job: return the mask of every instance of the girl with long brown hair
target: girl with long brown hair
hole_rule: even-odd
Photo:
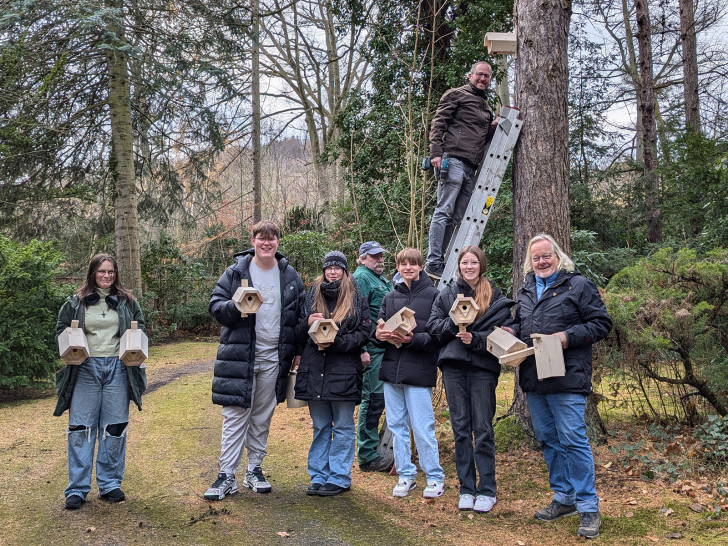
[[[492,422],[496,407],[495,393],[500,372],[500,365],[497,359],[487,351],[486,339],[496,326],[512,324],[510,308],[516,303],[505,297],[485,275],[487,264],[484,252],[473,245],[462,249],[458,256],[458,279],[440,292],[433,306],[426,329],[441,345],[438,362],[442,372],[455,442],[455,459],[460,488],[459,510],[472,510],[483,513],[491,510],[496,502],[495,459],[494,435]],[[473,298],[479,309],[475,320],[463,333],[448,314],[459,293]]]
[[[349,275],[347,259],[343,253],[334,250],[326,255],[322,263],[323,274],[317,278],[307,294],[305,308],[306,316],[299,324],[299,337],[306,340],[297,375],[295,393],[297,399],[307,400],[313,424],[313,438],[308,457],[308,469],[311,479],[307,495],[334,496],[349,490],[351,483],[351,468],[354,458],[355,443],[354,408],[361,401],[363,368],[360,353],[371,332],[371,320],[368,305]],[[339,328],[333,342],[317,344],[306,334],[314,321],[331,318]]]
[[[91,258],[85,280],[74,295],[70,296],[59,312],[56,337],[71,325],[72,320],[78,320],[87,337],[89,356],[81,365],[68,365],[58,372],[56,379],[58,401],[54,415],[59,416],[69,408],[69,425],[67,430],[69,483],[65,491],[65,508],[71,510],[80,508],[90,491],[95,447],[98,441],[96,457],[96,478],[100,498],[109,502],[120,502],[126,498],[121,486],[125,469],[126,439],[129,417],[129,402],[133,401],[141,411],[141,397],[146,387],[146,372],[143,365],[126,367],[118,357],[121,337],[134,320],[144,330],[144,317],[138,302],[120,283],[118,263],[111,255],[103,253]]]

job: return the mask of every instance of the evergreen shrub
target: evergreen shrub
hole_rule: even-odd
[[[7,389],[30,386],[51,376],[60,364],[55,335],[57,314],[66,296],[73,290],[69,287],[56,285],[53,278],[58,274],[62,256],[51,243],[33,240],[26,244],[15,242],[0,235],[0,388]]]

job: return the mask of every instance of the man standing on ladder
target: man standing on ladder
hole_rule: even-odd
[[[424,272],[436,279],[440,278],[445,266],[444,256],[455,228],[462,220],[474,189],[476,180],[475,174],[482,160],[486,146],[493,136],[498,121],[488,103],[488,89],[491,83],[492,69],[487,62],[479,62],[473,65],[468,76],[468,83],[461,87],[450,89],[443,94],[431,125],[430,140],[430,159],[438,177],[437,202],[430,226],[428,254]]]
[[[359,407],[357,427],[357,459],[361,471],[389,471],[393,464],[393,459],[385,459],[378,454],[379,436],[379,422],[384,409],[384,400],[383,383],[379,378],[379,372],[384,352],[384,348],[378,348],[369,343],[365,347],[361,357],[364,368],[362,401]],[[368,301],[372,319],[372,325],[375,329],[381,304],[385,294],[392,290],[392,284],[382,275],[384,267],[384,253],[388,253],[377,241],[368,241],[361,245],[359,251],[359,265],[352,275],[356,280],[362,294]]]

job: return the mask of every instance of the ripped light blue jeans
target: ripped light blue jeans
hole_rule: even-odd
[[[64,496],[79,495],[85,499],[90,490],[95,446],[98,437],[98,450],[96,458],[96,478],[100,495],[119,487],[124,476],[125,464],[126,436],[129,414],[129,392],[126,366],[116,357],[92,357],[81,363],[70,404],[68,436],[68,463],[69,483]],[[110,434],[108,429],[110,425],[114,434]]]

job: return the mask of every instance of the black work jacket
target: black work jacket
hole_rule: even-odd
[[[553,377],[538,381],[534,356],[529,356],[520,366],[519,384],[524,392],[536,392],[544,394],[561,393],[578,393],[586,395],[592,391],[592,345],[607,336],[612,327],[611,319],[595,285],[577,271],[569,272],[562,270],[551,287],[544,291],[539,300],[536,295],[535,278],[533,272],[527,275],[524,284],[518,293],[515,323],[512,327],[521,340],[532,347],[531,333],[552,334],[563,331],[566,335],[568,344],[563,353],[566,373],[564,377]]]
[[[474,292],[465,281],[459,280],[445,288],[436,299],[426,328],[441,346],[438,364],[442,367],[450,366],[462,369],[484,369],[498,375],[502,369],[498,359],[487,350],[487,336],[498,326],[510,326],[513,322],[510,310],[516,303],[512,300],[505,297],[500,290],[491,283],[492,295],[489,309],[466,329],[474,335],[472,341],[468,346],[455,336],[460,330],[449,316],[449,312],[459,293],[474,298]]]
[[[426,327],[435,299],[439,293],[428,276],[422,273],[419,280],[412,282],[411,288],[404,282],[396,283],[393,290],[386,294],[380,307],[379,318],[386,321],[405,306],[415,312],[416,325],[411,342],[398,347],[386,341],[378,341],[373,333],[371,342],[385,349],[378,378],[389,383],[428,387],[435,387],[437,378],[437,355],[439,347],[434,339],[427,331]]]
[[[308,334],[308,314],[299,323],[299,336],[306,341],[297,375],[294,398],[302,400],[325,401],[348,401],[361,402],[363,378],[363,368],[361,360],[361,350],[366,344],[370,335],[372,322],[367,302],[357,288],[354,303],[358,310],[359,323],[348,326],[346,321],[340,326],[332,345],[321,351]],[[337,301],[326,298],[331,312]],[[310,291],[315,290],[315,286],[311,286]]]
[[[247,279],[249,286],[254,286],[250,273],[250,266],[255,250],[250,249],[235,255],[236,263],[226,269],[213,291],[208,310],[221,325],[220,342],[214,366],[214,376],[212,386],[212,400],[214,404],[247,408],[251,407],[255,358],[255,313],[243,318],[231,297],[241,285],[241,279]],[[285,400],[287,379],[293,359],[301,351],[296,336],[296,325],[303,314],[305,289],[299,275],[282,254],[276,253],[280,273],[281,315],[278,349],[279,371],[276,387],[277,403]]]

